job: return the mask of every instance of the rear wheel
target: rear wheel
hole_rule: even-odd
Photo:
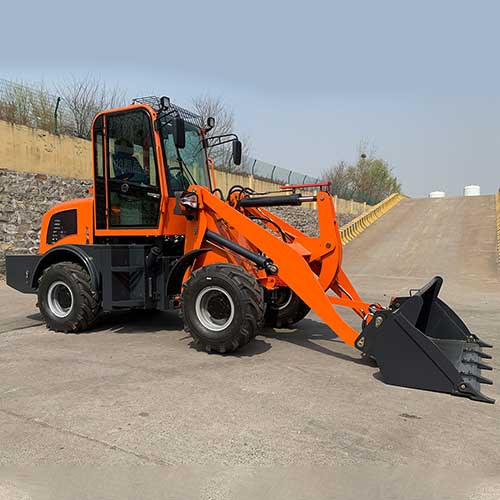
[[[222,353],[231,352],[248,343],[262,329],[265,308],[262,289],[253,276],[240,267],[232,264],[221,263],[209,265],[194,271],[185,284],[182,299],[182,311],[186,332],[191,334],[195,345],[208,352],[215,352]]]
[[[38,306],[48,328],[55,331],[70,332],[77,332],[89,328],[97,318],[100,306],[97,292],[93,289],[90,277],[86,270],[81,266],[72,262],[61,262],[48,267],[44,272],[39,280],[38,297]]]
[[[268,304],[265,315],[266,324],[273,327],[289,327],[301,320],[310,312],[310,307],[305,304],[289,287],[280,287],[277,292],[276,299]]]

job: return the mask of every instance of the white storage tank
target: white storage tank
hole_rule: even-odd
[[[478,185],[468,185],[464,187],[463,195],[466,196],[479,196],[480,194],[480,186]]]
[[[445,192],[443,191],[434,191],[429,193],[429,198],[444,198],[445,196]]]

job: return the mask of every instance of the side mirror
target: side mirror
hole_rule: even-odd
[[[233,161],[234,165],[240,165],[242,160],[242,142],[237,139],[233,141],[232,151]]]
[[[207,120],[207,125],[205,130],[208,132],[208,131],[212,130],[215,126],[215,118],[213,117],[208,117]]]
[[[174,142],[177,148],[182,149],[185,147],[185,123],[183,119],[179,117],[175,117],[173,121],[173,136]]]

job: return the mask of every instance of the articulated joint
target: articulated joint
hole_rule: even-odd
[[[263,267],[268,274],[273,274],[273,275],[278,273],[279,269],[277,265],[273,263],[273,262],[271,259],[267,258],[265,263]]]

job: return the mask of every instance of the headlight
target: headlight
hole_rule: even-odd
[[[188,207],[192,209],[197,209],[198,207],[198,198],[196,193],[190,192],[185,192],[180,198],[180,204],[186,207]]]

